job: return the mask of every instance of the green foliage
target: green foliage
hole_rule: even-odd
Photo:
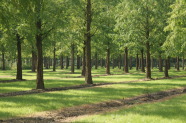
[[[168,34],[167,39],[164,45],[165,50],[167,51],[167,55],[179,55],[184,53],[186,49],[185,50],[186,44],[185,42],[186,38],[186,27],[185,29],[186,23],[186,19],[185,21],[186,13],[185,11],[186,7],[186,1],[184,0],[176,0],[174,4],[171,5],[172,12],[169,13],[170,17],[169,16],[167,23],[168,21],[168,26],[165,27],[165,31],[169,32],[169,36]]]

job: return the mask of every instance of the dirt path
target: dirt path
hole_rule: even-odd
[[[107,85],[120,84],[124,84],[137,82],[148,81],[158,80],[167,79],[172,79],[177,78],[186,77],[186,76],[174,76],[176,77],[168,78],[158,78],[150,80],[148,79],[141,79],[132,81],[116,82],[106,83],[102,82],[104,83],[90,84],[92,85],[85,84],[73,86],[67,87],[50,88],[49,88],[42,90],[36,89],[25,91],[12,92],[8,93],[0,93],[0,98],[5,97],[11,97],[21,95],[35,94],[40,93],[48,92],[57,91],[61,91],[75,89],[79,89],[86,88],[95,87]]]
[[[106,112],[112,110],[117,110],[125,107],[132,106],[145,103],[159,101],[163,101],[172,98],[181,94],[182,94],[186,93],[184,90],[186,89],[186,88],[177,88],[179,89],[174,89],[150,94],[142,95],[130,98],[123,99],[117,100],[108,101],[95,104],[90,104],[72,107],[63,109],[56,111],[51,111],[39,113],[36,114],[31,116],[13,119],[5,120],[1,120],[0,122],[3,123],[47,123],[54,123],[65,122],[69,122],[77,118],[85,115],[89,115],[97,113],[101,113]]]

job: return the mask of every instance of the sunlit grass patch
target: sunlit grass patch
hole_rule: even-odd
[[[87,122],[92,122],[96,123],[101,122],[115,123],[113,122],[121,123],[125,122],[127,123],[131,122],[129,123],[184,123],[186,120],[185,113],[186,115],[186,94],[185,94],[175,98],[161,102],[160,102],[138,105],[132,107],[120,109],[119,111],[108,112],[108,113],[94,115],[85,117],[73,122],[82,122],[80,123]]]

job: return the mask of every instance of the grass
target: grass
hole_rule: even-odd
[[[161,102],[152,103],[148,104],[137,105],[132,107],[120,109],[119,111],[108,112],[108,113],[94,115],[85,117],[80,119],[74,122],[78,122],[85,123],[83,122],[100,123],[98,122],[105,123],[115,123],[113,122],[122,123],[184,123],[186,120],[185,113],[186,115],[186,104],[185,106],[186,100],[186,94],[183,95],[169,100],[168,100]]]
[[[57,69],[57,72],[52,72],[52,70],[50,69],[44,71],[45,87],[47,88],[62,87],[66,87],[75,85],[84,84],[84,78],[73,78],[80,76],[81,71],[77,69],[75,74],[70,74],[69,71],[71,70],[61,70]],[[35,77],[36,79],[36,73],[30,72],[30,70],[23,70],[23,78],[29,80],[27,81],[20,81],[12,83],[0,83],[0,93],[4,93],[20,91],[30,90],[35,88],[36,86]],[[120,82],[127,81],[136,80],[140,79],[145,78],[145,73],[137,72],[134,69],[129,72],[132,74],[124,74],[123,71],[119,69],[115,68],[117,69],[111,69],[111,73],[114,74],[122,74],[124,75],[117,75],[105,76],[93,77],[93,79],[94,83],[111,82]],[[16,76],[16,71],[10,70],[12,71],[9,70],[5,71],[0,71],[0,74],[1,80],[15,79],[14,76]],[[185,75],[186,75],[186,71],[178,72],[174,70],[171,70],[170,72],[170,76]],[[159,77],[163,77],[163,73],[157,71],[159,70],[155,69],[152,72],[152,77],[155,78]],[[94,70],[92,71],[93,75],[101,75],[105,74],[105,70],[100,68],[98,70]]]
[[[181,78],[169,80],[158,80],[154,81],[140,82],[125,84],[120,84],[103,86],[94,88],[90,88],[74,90],[60,91],[44,93],[28,95],[12,97],[1,98],[0,101],[0,119],[12,118],[13,117],[22,116],[38,112],[52,110],[68,107],[94,103],[116,99],[121,99],[129,97],[131,97],[139,95],[146,93],[145,91],[148,87],[148,92],[155,92],[167,89],[177,88],[179,87],[186,86],[186,77]]]

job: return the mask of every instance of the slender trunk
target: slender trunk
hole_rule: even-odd
[[[68,69],[69,65],[69,59],[67,55],[66,57],[66,69]]]
[[[61,55],[60,58],[60,63],[61,69],[64,69],[63,59],[63,55]]]
[[[130,58],[130,64],[129,67],[130,65],[130,70],[132,70],[132,55]]]
[[[168,70],[168,59],[165,59],[165,65],[164,72],[165,78],[168,78],[169,77]]]
[[[124,64],[124,69],[125,73],[129,73],[129,71],[128,66],[129,68],[128,61],[128,48],[126,46],[125,51],[125,57],[124,61],[125,59]]]
[[[86,62],[85,49],[86,42],[84,41],[83,53],[82,66],[82,71],[81,75],[84,76],[85,76],[86,66]]]
[[[101,67],[105,66],[104,65],[104,61],[102,57],[101,62]]]
[[[73,75],[74,71],[74,67],[75,63],[74,62],[74,58],[75,46],[74,44],[71,44],[71,72]]]
[[[6,70],[5,65],[5,52],[3,50],[2,55],[2,70]]]
[[[139,55],[137,53],[136,58],[136,69],[138,72],[139,68]]]
[[[56,71],[56,44],[54,44],[53,55],[53,71]]]
[[[121,53],[118,58],[118,68],[121,69]]]
[[[163,72],[163,62],[161,54],[159,54],[159,72]]]
[[[50,60],[47,56],[46,58],[46,69],[49,69],[50,67],[50,65],[49,60]]]
[[[176,67],[177,71],[180,71],[179,58],[180,57],[177,57],[177,61],[176,64],[177,62]]]
[[[37,55],[35,49],[34,51],[34,47],[31,48],[33,48],[32,53],[32,72],[36,72],[37,62]]]
[[[107,49],[106,53],[107,51],[106,64],[106,74],[110,74],[110,48],[107,48]]]
[[[182,62],[182,70],[184,70],[184,68],[185,64],[184,66],[185,60],[183,55]]]
[[[36,89],[42,89],[46,88],[44,87],[43,72],[43,58],[42,43],[42,36],[41,31],[42,23],[40,19],[38,19],[36,23],[36,27],[38,31],[36,35],[36,40],[37,54],[38,58],[37,59],[37,85]]]
[[[146,78],[151,79],[151,65],[150,52],[150,45],[148,41],[146,43],[147,52],[146,50],[146,56],[147,54],[146,59],[146,71],[147,69],[146,74]]]
[[[95,69],[98,69],[98,55],[96,51],[95,56]]]
[[[79,55],[77,55],[77,69],[80,69],[81,63],[80,64],[81,59]]]
[[[85,53],[86,55],[86,67],[85,78],[85,82],[88,84],[93,84],[91,72],[91,30],[92,14],[92,5],[91,0],[87,0],[86,13],[86,49],[85,47],[86,51]]]
[[[22,60],[21,47],[21,42],[20,35],[18,34],[16,35],[17,41],[17,72],[16,79],[18,80],[22,80]]]
[[[145,72],[144,57],[144,50],[142,48],[141,53],[141,71],[144,72]]]

